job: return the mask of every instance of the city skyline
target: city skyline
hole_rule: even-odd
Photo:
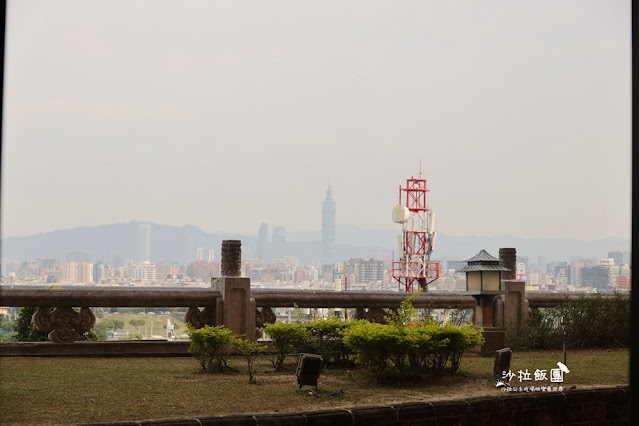
[[[221,262],[213,260],[211,249],[199,248],[198,258],[185,265],[170,263],[129,260],[124,266],[116,266],[103,262],[91,263],[87,253],[73,252],[68,254],[66,263],[51,259],[33,259],[22,262],[13,261],[0,264],[2,283],[11,285],[64,284],[96,284],[116,286],[147,285],[190,285],[189,283],[206,283],[213,277],[219,276]],[[360,290],[368,288],[389,289],[398,284],[392,275],[390,259],[352,257],[341,262],[328,265],[300,264],[296,256],[285,256],[269,262],[246,260],[242,262],[242,276],[253,279],[257,284],[281,285],[306,284],[316,289],[334,285],[346,290],[357,284]],[[526,290],[575,291],[624,291],[630,289],[631,277],[630,251],[608,252],[608,257],[596,259],[571,258],[570,262],[558,261],[547,262],[545,257],[540,256],[536,264],[531,265],[528,257],[524,256],[517,259],[516,279],[526,282]],[[447,261],[441,264],[441,275],[428,287],[439,290],[463,291],[467,285],[463,273],[470,259],[463,261]],[[199,259],[207,251],[209,260]]]
[[[55,2],[9,2],[7,14],[1,230],[3,238],[135,220],[179,226],[195,223],[208,233],[223,231],[253,235],[261,223],[286,224],[287,233],[321,227],[321,213],[317,207],[329,178],[340,207],[336,223],[354,224],[363,229],[396,229],[390,217],[399,184],[422,170],[429,183],[429,208],[436,212],[441,234],[486,236],[511,235],[523,238],[631,238],[630,2],[582,2],[576,1],[392,4],[374,1],[307,5],[276,1],[267,5],[154,2],[152,16],[143,0],[124,3],[63,1]]]
[[[272,262],[276,250],[287,256],[297,256],[302,263],[321,264],[321,230],[295,231],[287,234],[285,226],[277,226],[279,235],[275,240],[269,240],[268,224],[263,223],[256,234],[245,235],[230,233],[220,233],[210,234],[193,225],[178,227],[154,223],[133,221],[128,223],[114,224],[55,231],[30,237],[10,238],[3,239],[2,261],[55,258],[60,259],[85,260],[86,254],[90,252],[91,260],[107,262],[112,260],[120,263],[124,260],[141,260],[139,248],[141,229],[146,229],[145,236],[150,236],[149,259],[153,262],[177,261],[180,265],[198,259],[200,251],[210,251],[211,255],[224,239],[240,239],[243,243],[243,258]],[[526,239],[510,236],[493,237],[489,238],[468,236],[460,237],[439,234],[438,247],[433,256],[434,260],[460,260],[470,257],[480,248],[496,253],[501,247],[512,247],[517,249],[518,257],[538,259],[542,257],[554,261],[565,261],[572,257],[593,258],[604,258],[617,251],[629,251],[631,240],[613,239],[591,240],[549,239]],[[352,257],[393,257],[399,230],[363,230],[351,225],[336,224],[337,262]]]

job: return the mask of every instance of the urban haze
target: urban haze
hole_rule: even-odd
[[[7,23],[2,180],[2,237],[25,237],[58,230],[140,221],[180,227],[191,223],[208,233],[255,235],[262,222],[286,228],[287,232],[322,229],[321,202],[330,183],[337,205],[336,224],[350,224],[364,230],[395,230],[390,214],[397,201],[397,187],[421,170],[429,185],[429,207],[436,211],[438,232],[452,236],[539,238],[567,238],[577,240],[630,239],[630,3],[626,1],[586,2],[404,2],[392,5],[379,1],[301,3],[285,1],[238,3],[143,1],[81,2],[9,1]]]

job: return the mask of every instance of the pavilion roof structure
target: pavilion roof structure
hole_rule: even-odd
[[[458,271],[461,272],[488,271],[509,271],[509,269],[504,267],[505,266],[500,265],[500,260],[489,254],[489,253],[482,249],[478,254],[471,258],[466,260],[469,264]]]

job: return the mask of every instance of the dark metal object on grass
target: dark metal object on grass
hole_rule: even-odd
[[[321,355],[305,353],[301,353],[298,362],[296,373],[298,385],[298,391],[304,385],[314,386],[317,390],[317,384],[323,359]]]
[[[504,382],[504,377],[503,372],[509,372],[510,368],[510,364],[512,355],[512,350],[509,348],[504,348],[496,351],[495,361],[494,366],[494,378],[496,382]]]

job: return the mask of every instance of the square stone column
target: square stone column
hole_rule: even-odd
[[[256,308],[255,299],[251,298],[250,289],[250,278],[234,277],[222,277],[218,278],[212,278],[211,285],[214,290],[220,291],[222,299],[218,299],[217,311],[218,319],[217,323],[226,327],[237,334],[246,335],[247,341],[255,341],[256,337],[256,331],[255,316]]]
[[[504,327],[510,327],[515,331],[519,333],[526,333],[527,331],[529,304],[525,297],[525,282],[514,280],[506,280],[503,284],[506,291],[504,305]]]

